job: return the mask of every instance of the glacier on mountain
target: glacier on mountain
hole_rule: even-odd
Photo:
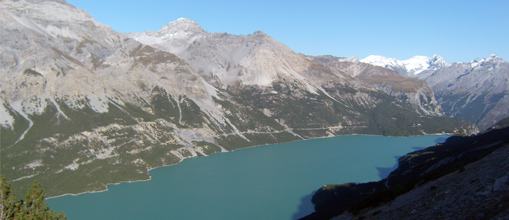
[[[449,116],[465,118],[474,122],[482,129],[488,128],[498,121],[509,116],[507,109],[509,98],[509,63],[492,53],[488,58],[481,58],[462,63],[448,63],[441,57],[437,55],[430,57],[420,56],[416,56],[407,60],[401,61],[391,58],[387,58],[380,56],[370,56],[360,61],[391,69],[397,71],[401,74],[424,80],[430,84],[434,91],[437,99]]]
[[[359,61],[361,62],[368,63],[373,65],[380,66],[387,68],[392,69],[401,73],[412,77],[418,75],[423,72],[429,70],[434,70],[445,67],[449,65],[441,56],[437,55],[433,55],[432,57],[422,56],[415,56],[406,60],[401,61],[394,58],[387,58],[382,56],[374,55],[369,56]]]

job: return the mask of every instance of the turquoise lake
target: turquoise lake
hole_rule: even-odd
[[[307,140],[281,144],[261,146],[208,156],[187,159],[176,165],[154,169],[150,172],[151,180],[113,185],[108,186],[108,191],[47,199],[50,208],[64,212],[70,220],[131,219],[174,219],[178,220],[193,219],[257,219],[274,220],[297,219],[313,212],[313,207],[310,201],[313,192],[325,184],[337,184],[349,182],[359,182],[376,181],[386,177],[397,166],[397,158],[407,153],[445,141],[448,135],[437,135],[406,137],[392,137],[357,135]]]

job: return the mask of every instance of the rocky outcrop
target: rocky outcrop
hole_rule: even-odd
[[[315,206],[316,212],[302,219],[421,219],[446,219],[450,218],[469,219],[503,219],[507,214],[509,187],[509,174],[506,170],[509,166],[509,118],[491,129],[479,135],[468,137],[452,137],[448,139],[444,143],[408,154],[400,158],[398,168],[385,179],[378,182],[356,184],[352,183],[340,185],[326,185],[316,192],[312,199]]]
[[[509,146],[507,146],[495,151],[481,160],[466,166],[461,170],[452,173],[434,181],[423,184],[410,192],[402,195],[390,202],[377,207],[362,210],[355,214],[348,213],[332,218],[337,220],[344,219],[360,219],[364,218],[373,219],[505,219],[509,214],[509,174],[507,171],[509,167]]]

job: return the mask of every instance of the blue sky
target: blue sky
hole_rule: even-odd
[[[213,1],[201,0],[145,0],[141,1],[127,0],[67,0],[72,4],[87,11],[100,22],[109,25],[115,30],[123,32],[142,32],[146,30],[157,31],[162,26],[181,17],[189,18],[197,22],[208,32],[225,32],[231,34],[249,34],[261,30],[297,52],[309,55],[357,56],[361,59],[369,55],[380,55],[404,60],[416,55],[431,56],[435,54],[440,55],[449,62],[467,62],[476,58],[482,58],[494,53],[506,60],[509,60],[509,0],[497,0],[474,1],[466,0],[409,0],[393,1],[371,0],[323,0],[307,1],[295,0],[291,1],[263,0],[242,1],[224,0]]]

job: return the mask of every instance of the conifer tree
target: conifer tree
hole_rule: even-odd
[[[15,195],[12,189],[10,184],[6,182],[5,177],[6,176],[1,175],[0,178],[1,203],[0,204],[1,207],[0,212],[0,219],[14,219],[16,213],[20,213],[19,212],[22,208],[22,201],[15,201]]]
[[[1,193],[0,212],[0,219],[2,220],[6,219],[25,220],[25,219],[32,220],[59,220],[66,219],[65,215],[61,212],[57,214],[55,211],[51,210],[45,202],[44,192],[40,184],[36,180],[25,196],[25,201],[21,200],[19,201],[15,201],[15,196],[11,187],[9,183],[7,183],[3,174],[0,178],[1,181],[0,186]]]

